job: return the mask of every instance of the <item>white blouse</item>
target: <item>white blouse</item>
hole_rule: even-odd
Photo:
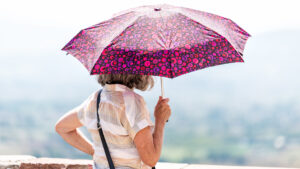
[[[140,158],[133,140],[137,132],[149,125],[153,134],[154,130],[154,125],[150,118],[150,114],[145,101],[143,97],[124,85],[120,84],[106,84],[103,88],[101,95],[101,100],[99,106],[99,115],[101,126],[115,166],[126,166],[138,169],[151,169],[151,167],[143,163]],[[91,135],[93,142],[93,147],[95,151],[93,158],[96,165],[109,167],[97,128],[97,122],[96,107],[98,90],[92,93],[82,104],[77,107],[78,117],[80,121],[87,129]]]

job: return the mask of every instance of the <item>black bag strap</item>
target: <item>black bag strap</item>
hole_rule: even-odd
[[[100,122],[98,111],[99,107],[100,100],[100,96],[102,91],[102,89],[101,89],[98,94],[97,99],[97,126],[101,140],[103,147],[105,151],[106,157],[108,161],[110,169],[115,169],[112,159],[110,155],[110,153],[105,139],[104,136]]]
[[[102,89],[98,92],[97,101],[97,126],[101,140],[102,144],[104,148],[105,152],[109,165],[110,169],[115,169],[112,159],[110,155],[110,153],[105,139],[104,136],[100,122],[98,111],[99,109],[99,104],[101,99],[100,95],[101,96]],[[151,168],[154,169],[155,169],[155,165],[154,167]]]

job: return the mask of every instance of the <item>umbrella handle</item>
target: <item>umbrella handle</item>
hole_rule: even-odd
[[[163,99],[164,97],[164,90],[163,83],[163,79],[164,78],[160,77],[161,85],[161,95]],[[165,121],[168,122],[170,120]]]
[[[164,78],[160,77],[161,85],[161,95],[163,99],[164,97],[164,90],[163,83],[163,79]]]

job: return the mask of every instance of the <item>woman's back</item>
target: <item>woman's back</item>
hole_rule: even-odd
[[[126,166],[134,168],[152,168],[142,162],[139,155],[133,140],[137,132],[146,127],[150,126],[153,134],[154,125],[150,118],[150,114],[143,97],[136,93],[131,89],[124,85],[120,84],[106,84],[103,88],[101,95],[101,101],[99,107],[99,113],[100,121],[109,150],[115,166]],[[100,167],[108,167],[108,163],[104,151],[97,128],[97,122],[96,107],[98,91],[94,91],[80,106],[77,107],[78,117],[80,121],[88,130],[92,137],[93,143],[94,152],[93,159],[96,165]]]

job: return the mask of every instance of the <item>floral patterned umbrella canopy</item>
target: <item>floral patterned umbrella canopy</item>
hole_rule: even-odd
[[[116,14],[112,18],[82,30],[69,42],[61,49],[76,57],[87,69],[91,75],[98,74],[134,74],[151,75],[172,78],[182,75],[186,73],[211,66],[235,62],[244,62],[242,57],[246,41],[250,35],[230,19],[213,14],[189,8],[176,6],[165,4],[147,5],[129,9]]]

